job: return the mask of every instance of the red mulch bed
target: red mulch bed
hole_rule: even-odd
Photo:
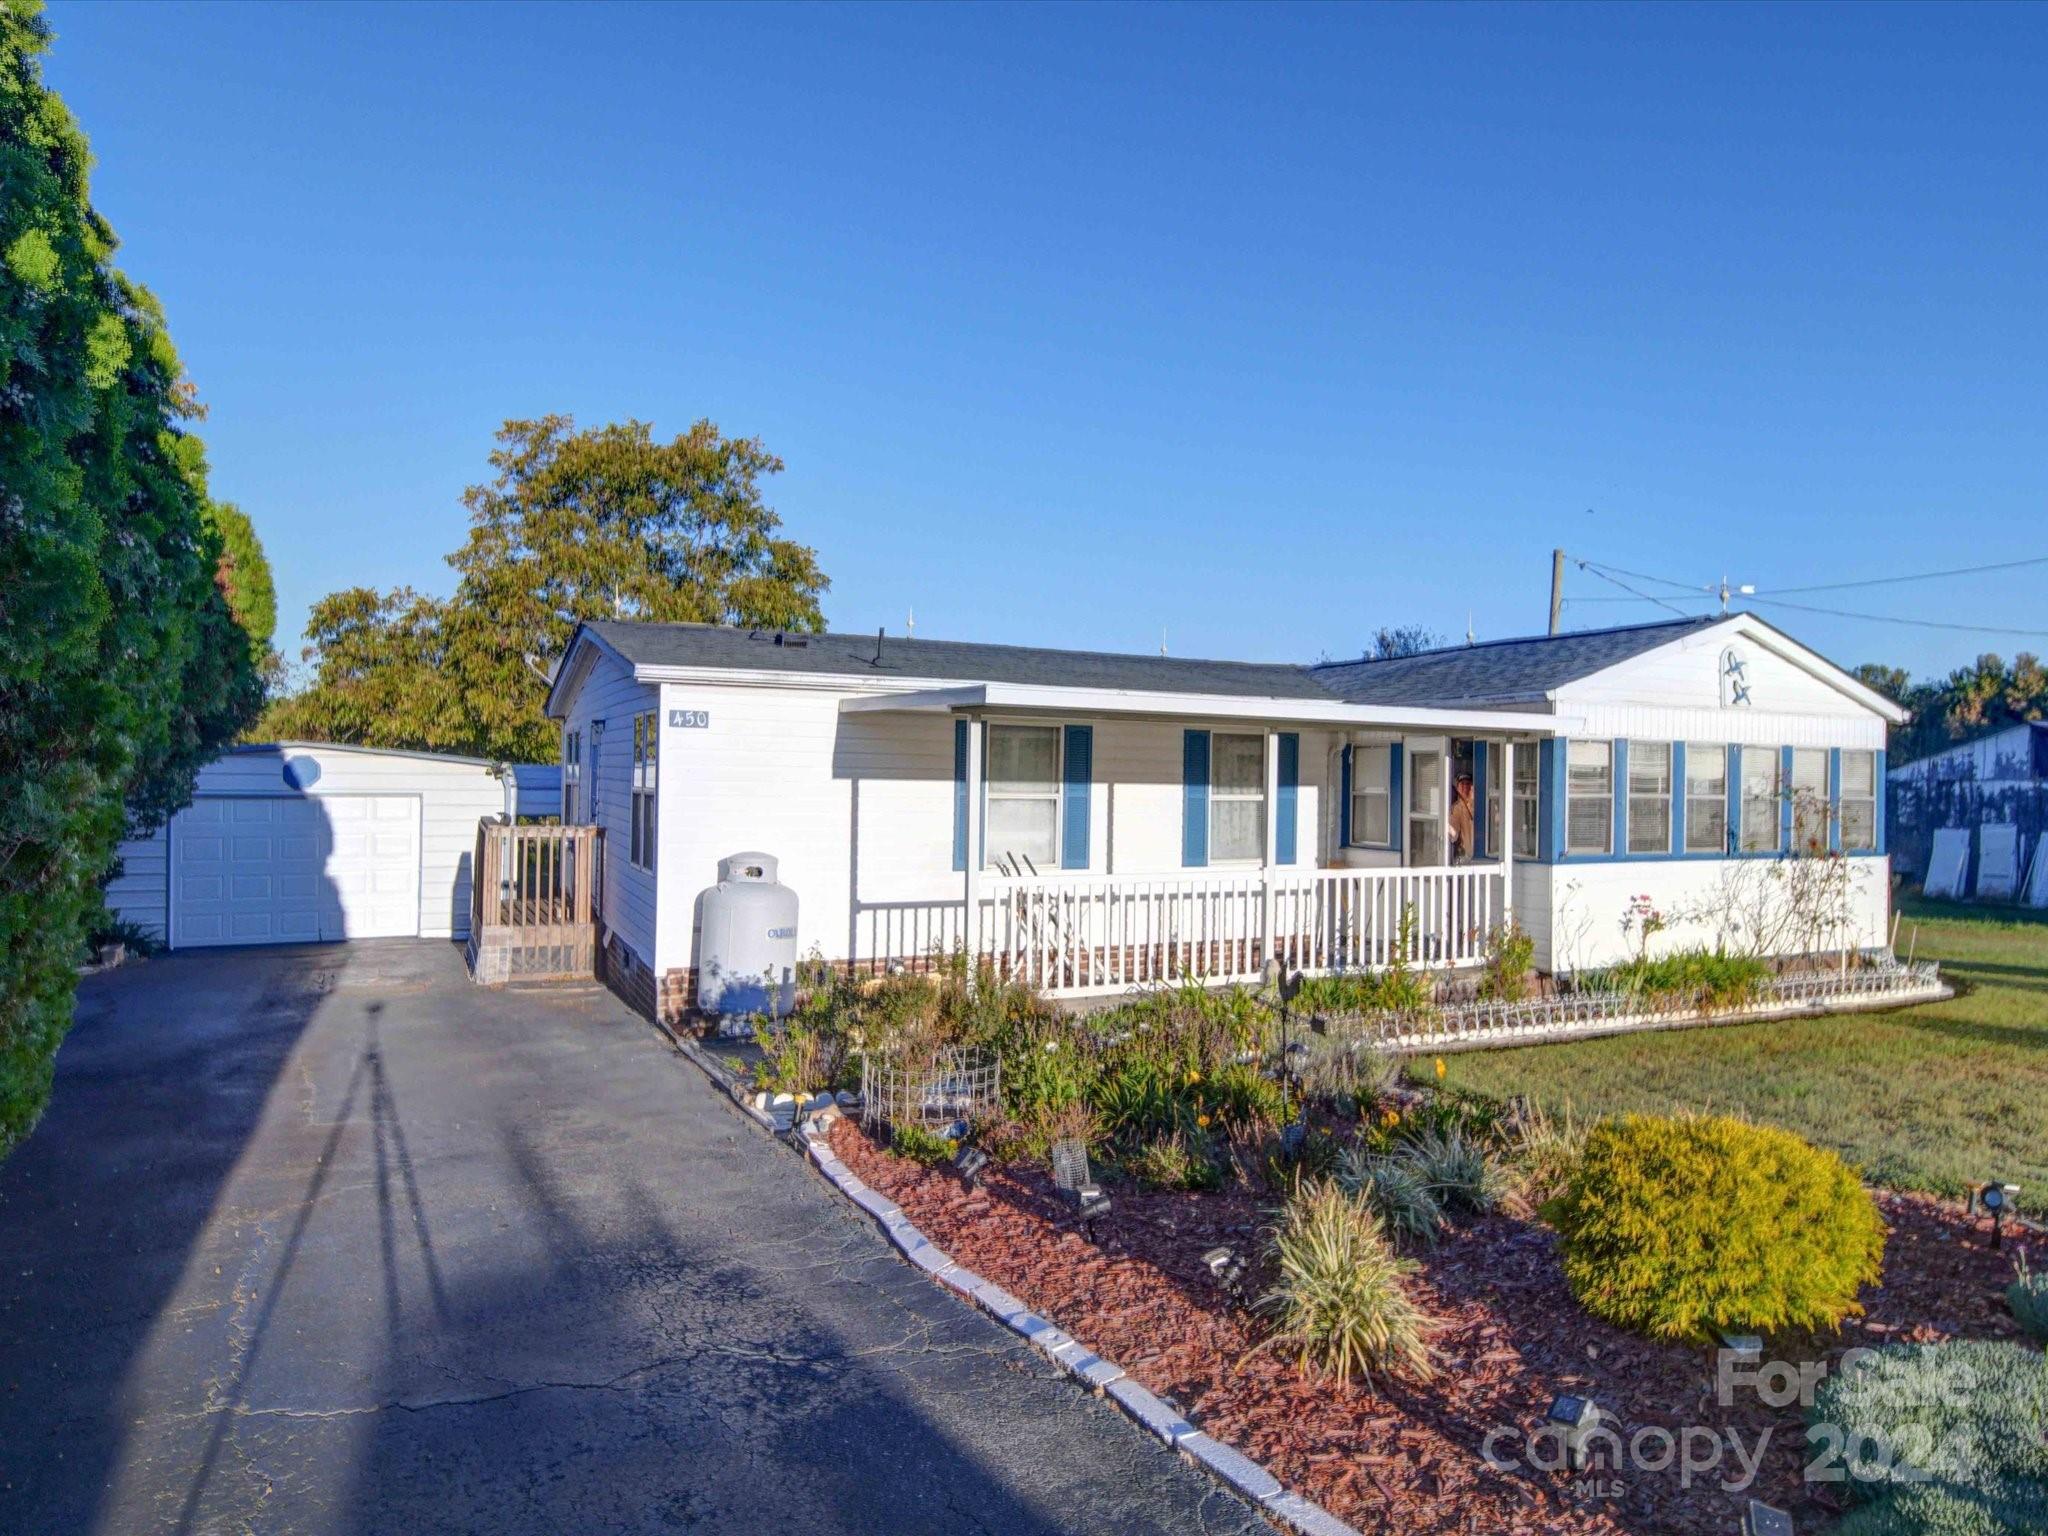
[[[1120,1186],[1093,1245],[1077,1232],[1052,1230],[1063,1210],[1041,1169],[997,1168],[970,1194],[949,1171],[929,1171],[886,1153],[849,1121],[832,1128],[832,1147],[863,1180],[892,1197],[931,1239],[961,1263],[1003,1286],[1178,1407],[1201,1428],[1261,1462],[1288,1486],[1365,1530],[1505,1536],[1523,1533],[1730,1533],[1752,1496],[1791,1510],[1800,1530],[1815,1529],[1838,1512],[1832,1485],[1801,1480],[1809,1451],[1798,1405],[1773,1410],[1745,1389],[1729,1408],[1717,1404],[1711,1354],[1649,1341],[1592,1319],[1569,1294],[1548,1228],[1506,1216],[1489,1217],[1447,1235],[1413,1282],[1415,1297],[1441,1321],[1438,1374],[1427,1384],[1385,1379],[1347,1388],[1300,1376],[1287,1358],[1259,1349],[1259,1323],[1217,1288],[1198,1256],[1221,1242],[1257,1254],[1274,1201],[1255,1193],[1163,1194]],[[2001,1298],[2013,1266],[1956,1209],[1919,1196],[1879,1195],[1890,1229],[1883,1286],[1866,1294],[1867,1313],[1835,1341],[1773,1342],[1766,1358],[1823,1361],[1856,1344],[2018,1334]],[[1628,1467],[1590,1474],[1489,1467],[1480,1446],[1496,1425],[1516,1431],[1495,1447],[1519,1457],[1521,1431],[1539,1426],[1552,1396],[1567,1389],[1593,1395],[1627,1442],[1639,1428],[1700,1426],[1721,1438],[1719,1462],[1709,1471]],[[1734,1431],[1752,1459],[1760,1435],[1769,1439],[1753,1486],[1734,1492],[1720,1486],[1743,1471],[1726,1438]],[[1266,1277],[1255,1268],[1246,1287],[1254,1295]]]

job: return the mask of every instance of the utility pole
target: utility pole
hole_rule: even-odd
[[[1549,621],[1549,634],[1554,635],[1560,633],[1561,621],[1562,593],[1566,555],[1563,548],[1555,548],[1553,552],[1551,582]]]

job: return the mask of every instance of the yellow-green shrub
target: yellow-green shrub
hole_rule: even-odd
[[[1564,1270],[1577,1297],[1596,1315],[1657,1337],[1704,1342],[1721,1329],[1766,1333],[1791,1328],[1830,1329],[1855,1312],[1860,1288],[1879,1279],[1885,1229],[1874,1203],[1842,1159],[1784,1130],[1716,1117],[1661,1118],[1631,1115],[1593,1128],[1563,1195],[1545,1209],[1561,1233]]]

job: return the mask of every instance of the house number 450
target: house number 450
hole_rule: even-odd
[[[673,709],[668,712],[668,723],[673,728],[708,728],[710,721],[709,710],[693,710]]]

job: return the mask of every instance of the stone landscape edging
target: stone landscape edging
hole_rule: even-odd
[[[1039,1350],[1096,1395],[1106,1397],[1139,1426],[1198,1465],[1269,1518],[1305,1536],[1364,1536],[1361,1532],[1303,1496],[1287,1490],[1264,1466],[1194,1427],[1173,1405],[1149,1391],[1123,1370],[1053,1324],[1003,1288],[958,1263],[925,1236],[894,1201],[859,1178],[832,1150],[814,1119],[799,1121],[799,1137],[809,1159],[838,1191],[871,1216],[904,1258]],[[737,1075],[685,1035],[666,1031],[679,1051],[724,1090],[741,1112],[772,1135],[784,1132],[776,1119],[753,1105]]]
[[[863,1181],[832,1151],[825,1134],[808,1118],[800,1125],[799,1136],[812,1163],[840,1192],[868,1213],[907,1260],[1014,1332],[1077,1379],[1091,1392],[1109,1399],[1142,1428],[1207,1471],[1270,1518],[1305,1536],[1363,1536],[1359,1531],[1302,1496],[1288,1491],[1264,1466],[1194,1427],[1174,1405],[1150,1392],[1113,1362],[1106,1360],[995,1283],[960,1265],[924,1235],[893,1200]],[[766,1119],[749,1105],[742,1104],[758,1120]]]

